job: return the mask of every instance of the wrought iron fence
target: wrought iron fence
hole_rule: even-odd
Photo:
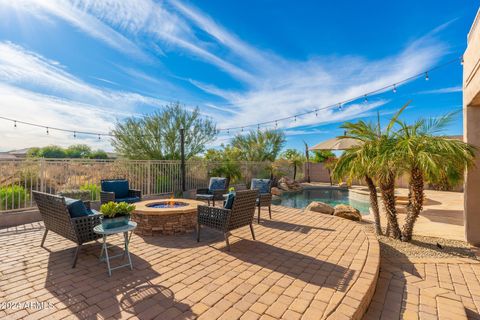
[[[54,194],[70,190],[90,190],[91,200],[99,200],[100,180],[119,177],[128,179],[132,188],[140,189],[144,195],[154,195],[167,192],[176,192],[182,189],[180,161],[116,160],[36,159],[0,160],[0,211],[9,211],[34,207],[32,192],[35,190]],[[186,189],[193,189],[207,186],[209,178],[214,171],[223,165],[221,163],[209,162],[198,160],[186,162]],[[236,162],[241,174],[240,181],[249,182],[252,177],[268,177],[270,163],[262,162]]]

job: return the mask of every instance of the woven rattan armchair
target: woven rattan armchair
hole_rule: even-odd
[[[197,242],[200,242],[200,235],[201,225],[209,227],[223,232],[228,250],[230,251],[229,237],[230,231],[245,226],[249,226],[252,234],[252,238],[255,240],[254,230],[252,225],[255,211],[255,205],[258,194],[256,190],[237,191],[233,204],[232,209],[228,209],[208,206],[198,206]]]
[[[197,189],[196,194],[196,200],[206,200],[209,206],[211,200],[215,207],[215,201],[221,200],[222,202],[224,199],[224,194],[228,193],[229,180],[228,178],[216,177],[211,177],[208,188]]]
[[[128,181],[124,179],[106,179],[101,181],[101,185],[102,189],[100,193],[100,199],[102,204],[110,202],[125,202],[132,203],[141,201],[142,197],[141,190],[132,189],[128,188],[128,193],[124,198],[120,198],[114,192],[103,190],[105,183],[114,182],[119,182],[121,183],[126,181],[128,185]]]
[[[256,205],[258,209],[258,223],[260,223],[260,219],[261,207],[268,207],[269,214],[269,218],[272,219],[271,208],[272,203],[271,184],[271,180],[269,179],[252,179],[251,189],[257,190],[254,185],[255,185],[255,180],[258,182],[263,181],[266,185],[262,188],[265,190],[259,190],[259,196],[257,200]]]
[[[33,196],[43,220],[45,228],[45,231],[41,243],[41,247],[43,247],[48,231],[52,231],[65,238],[77,244],[73,260],[72,269],[76,266],[79,251],[83,243],[97,240],[101,235],[94,233],[93,228],[97,225],[101,224],[101,214],[92,214],[87,216],[75,218],[70,217],[69,211],[64,197],[35,191],[33,191]],[[90,201],[83,201],[87,208],[90,209]]]

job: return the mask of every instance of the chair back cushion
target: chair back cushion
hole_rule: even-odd
[[[115,198],[127,198],[129,195],[129,184],[128,180],[124,180],[118,179],[120,180],[102,180],[101,183],[101,187],[102,191],[108,192],[112,192],[115,194]]]
[[[247,190],[243,191],[236,191],[235,199],[233,203],[231,215],[228,229],[231,230],[244,226],[248,225],[252,223],[255,211],[255,205],[258,194],[258,191],[254,190]]]
[[[90,215],[89,214],[89,212],[83,202],[83,201],[70,198],[66,197],[64,197],[65,201],[65,205],[66,203],[71,218],[76,218],[86,216]]]
[[[228,195],[224,205],[225,210],[226,209],[232,209],[235,198],[235,193],[231,192]]]
[[[66,204],[63,197],[60,196],[33,191],[33,196],[44,222],[45,228],[65,237],[77,243],[77,238],[71,222],[71,218]]]
[[[251,189],[253,190],[257,190],[261,193],[270,193],[271,191],[271,180],[269,179],[252,179],[251,184]]]
[[[211,179],[210,177],[209,189],[210,191],[217,190],[222,190],[227,189],[227,178],[217,177],[212,177]]]

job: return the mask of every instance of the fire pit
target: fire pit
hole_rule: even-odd
[[[132,220],[138,223],[135,232],[142,235],[168,235],[181,234],[194,231],[197,223],[197,206],[205,204],[199,201],[188,199],[164,199],[160,200],[155,200],[143,201],[135,204],[136,208],[132,213]]]

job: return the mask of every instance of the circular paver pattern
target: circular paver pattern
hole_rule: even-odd
[[[361,224],[331,216],[289,208],[273,206],[272,220],[263,219],[260,224],[253,223],[257,241],[252,240],[249,227],[233,231],[230,237],[231,251],[227,251],[222,234],[203,227],[200,243],[196,241],[194,234],[151,237],[133,235],[130,246],[134,271],[122,270],[109,277],[98,258],[100,247],[97,243],[86,244],[80,253],[76,268],[71,268],[73,243],[49,232],[45,244],[47,250],[39,246],[43,233],[43,229],[2,233],[2,263],[0,267],[0,290],[4,301],[41,301],[51,303],[51,308],[39,309],[16,309],[0,310],[0,317],[39,317],[60,318],[75,315],[80,318],[97,317],[105,318],[136,317],[144,319],[238,319],[322,319],[360,319],[369,303],[377,281],[379,262],[379,243],[366,232]]]

